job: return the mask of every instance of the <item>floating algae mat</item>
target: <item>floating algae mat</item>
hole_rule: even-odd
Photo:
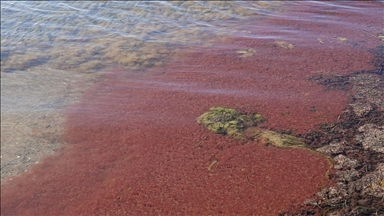
[[[243,140],[256,140],[261,142],[265,144],[269,144],[277,147],[286,148],[305,148],[304,141],[300,138],[291,135],[283,134],[269,130],[264,129],[257,127],[266,120],[261,114],[257,113],[240,113],[234,109],[222,107],[211,107],[208,112],[206,112],[197,118],[197,122],[205,126],[209,130],[215,133],[227,135],[233,138]]]

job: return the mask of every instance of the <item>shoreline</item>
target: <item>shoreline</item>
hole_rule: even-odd
[[[209,211],[235,212],[261,212],[276,214],[287,208],[298,205],[324,185],[323,179],[314,186],[314,180],[321,176],[325,180],[324,174],[328,168],[324,165],[324,171],[318,167],[324,161],[322,157],[318,158],[304,154],[304,151],[280,149],[258,145],[245,145],[222,136],[208,133],[195,122],[195,118],[206,109],[202,105],[209,101],[213,104],[229,105],[234,102],[241,110],[252,109],[262,110],[262,107],[252,106],[261,103],[257,101],[252,102],[248,97],[234,97],[230,95],[206,95],[198,91],[194,92],[175,90],[172,84],[179,78],[172,72],[168,72],[170,76],[152,74],[146,75],[125,74],[115,70],[113,75],[88,90],[81,101],[66,111],[67,119],[65,124],[66,128],[64,140],[70,144],[53,156],[47,157],[44,163],[36,165],[32,171],[9,182],[2,189],[2,194],[6,198],[23,188],[23,192],[17,198],[25,201],[16,203],[8,198],[2,200],[2,211],[31,213],[48,212],[53,214],[82,212],[92,209],[93,213],[101,211],[133,213],[158,211],[169,212],[161,207],[165,205],[163,200],[173,208],[168,211],[194,213],[207,211],[204,206],[215,205]],[[267,206],[262,208],[244,203],[242,199],[252,199]],[[211,86],[209,77],[189,76],[188,82],[193,83],[191,79],[204,79],[203,83]],[[235,206],[223,206],[219,203],[228,203],[236,197],[240,198]],[[222,76],[220,82],[224,85],[234,77],[226,75]],[[271,198],[277,196],[284,197],[285,203]],[[28,209],[30,201],[40,208]],[[61,191],[61,196],[57,197],[49,191]],[[262,182],[263,187],[251,187],[257,182]],[[297,191],[294,199],[289,195],[292,190]],[[45,195],[31,200],[33,194]],[[296,169],[305,162],[306,169]],[[212,196],[217,203],[208,204]],[[171,69],[181,64],[175,64],[166,67]],[[175,206],[175,200],[185,200]],[[280,182],[291,182],[288,187]],[[307,185],[308,189],[302,192],[303,185]],[[309,109],[308,114],[318,115]],[[268,124],[274,125],[271,117]],[[138,209],[133,206],[141,206],[145,209]],[[320,95],[329,92],[321,90]],[[105,197],[114,197],[111,201]],[[47,208],[55,205],[59,208]],[[63,206],[72,206],[71,210]],[[357,78],[355,83],[362,83]],[[87,199],[91,193],[92,200]],[[286,118],[283,114],[278,118]],[[278,114],[283,110],[277,109]],[[215,193],[204,192],[211,190]],[[232,73],[230,69],[225,73]],[[182,97],[184,103],[179,102]],[[271,190],[269,197],[267,190]],[[90,208],[96,204],[97,208]],[[209,172],[208,167],[214,172]],[[281,121],[277,119],[275,124]]]

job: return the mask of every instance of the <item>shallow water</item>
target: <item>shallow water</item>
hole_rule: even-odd
[[[382,21],[380,21],[383,5],[377,2],[279,2],[275,1],[257,2],[242,1],[236,2],[176,2],[172,1],[146,2],[81,2],[2,2],[1,31],[1,104],[2,116],[1,129],[2,179],[9,178],[26,170],[63,144],[62,135],[71,143],[82,143],[78,149],[73,148],[61,162],[69,170],[77,166],[76,161],[65,160],[72,157],[84,163],[88,150],[94,147],[101,159],[116,167],[127,166],[124,161],[117,161],[122,149],[139,148],[131,145],[118,146],[134,138],[152,151],[153,156],[144,147],[136,150],[159,160],[147,165],[147,159],[141,157],[139,165],[128,169],[156,170],[158,161],[166,163],[161,169],[170,169],[173,165],[163,161],[161,153],[187,166],[206,164],[198,156],[201,152],[195,149],[179,150],[178,143],[186,143],[185,149],[190,148],[198,135],[206,133],[195,124],[194,118],[211,106],[219,105],[236,106],[250,112],[257,110],[267,117],[269,127],[303,133],[323,122],[335,120],[347,103],[349,91],[328,91],[308,79],[317,75],[345,75],[356,71],[376,69],[371,62],[372,55],[369,51],[382,43]],[[163,139],[158,141],[151,137],[161,138],[155,125],[165,123],[184,124],[183,128],[174,128],[179,134],[163,129]],[[229,145],[229,140],[212,136],[211,146]],[[84,165],[90,172],[100,173],[101,169],[91,163],[98,163],[94,158]],[[196,152],[195,161],[188,163],[179,155]],[[105,182],[109,183],[119,169],[105,172]],[[116,141],[113,152],[105,151],[110,139]],[[44,175],[44,165],[38,167],[32,176]],[[208,160],[217,147],[212,147],[203,158]],[[172,149],[170,153],[156,145],[158,142]],[[107,140],[102,146],[97,135],[92,139],[94,133]],[[86,181],[100,181],[97,176],[93,179],[83,176]],[[151,178],[147,178],[148,184],[159,186]],[[145,133],[147,128],[152,128],[151,136]],[[62,179],[58,173],[50,179]],[[326,166],[318,174],[315,170],[313,176],[321,175]],[[184,129],[192,131],[183,137]],[[37,185],[45,182],[36,178]],[[231,155],[231,150],[221,153]],[[269,212],[277,210],[268,206]],[[134,122],[141,125],[135,129]],[[207,171],[200,167],[201,174]],[[238,152],[244,151],[240,145]],[[138,174],[147,177],[145,173]]]
[[[278,3],[224,2],[220,3],[210,2],[205,3],[197,2],[161,2],[6,2],[2,3],[1,32],[1,66],[2,76],[6,81],[2,82],[2,112],[12,111],[45,110],[53,107],[58,108],[66,104],[63,96],[57,99],[57,95],[70,95],[74,87],[69,84],[81,80],[96,79],[94,75],[84,76],[85,72],[102,74],[107,68],[116,67],[137,71],[160,64],[176,50],[207,43],[217,35],[227,35],[239,33],[234,25],[226,21],[231,19],[240,20],[252,15],[269,14]],[[55,94],[46,95],[46,89],[50,89]],[[3,73],[15,73],[11,77]]]
[[[50,67],[61,69],[76,69],[82,72],[102,69],[110,65],[119,65],[131,69],[135,69],[141,66],[149,67],[155,64],[167,55],[177,45],[192,45],[206,43],[209,38],[219,34],[225,35],[236,34],[236,26],[229,24],[226,20],[240,20],[251,16],[271,13],[277,3],[225,2],[168,2],[164,1],[154,2],[133,2],[10,2],[3,2],[2,7],[2,61],[3,71],[9,72],[19,69],[25,70],[29,67],[44,64]]]
[[[156,2],[106,2],[6,2],[2,3],[1,34],[1,61],[2,71],[11,73],[17,70],[27,70],[32,67],[42,65],[51,68],[66,70],[76,70],[80,72],[94,72],[113,66],[121,66],[130,70],[157,65],[174,50],[199,45],[209,45],[211,40],[217,37],[234,36],[239,36],[247,38],[283,40],[294,44],[296,39],[304,37],[308,40],[319,37],[319,35],[301,31],[300,28],[287,28],[278,24],[266,26],[262,19],[271,18],[278,20],[293,20],[306,23],[313,22],[328,25],[334,25],[359,31],[366,31],[366,26],[362,26],[352,20],[347,20],[337,17],[344,13],[353,13],[360,16],[379,16],[378,8],[368,7],[373,3],[323,2],[316,2],[306,3],[305,7],[310,6],[314,10],[306,11],[301,2],[288,2],[284,3],[275,1],[257,2],[242,1],[238,2],[173,2],[162,1]],[[334,38],[325,38],[321,40],[330,40],[339,37],[344,38],[349,35],[333,35]],[[285,14],[285,10],[294,8],[294,13]],[[259,18],[250,22],[246,21],[254,17]],[[367,34],[377,34],[377,32],[367,32]],[[249,32],[249,27],[255,30]]]
[[[381,3],[325,2],[291,2],[263,1],[251,2],[247,1],[231,2],[195,2],[191,1],[183,2],[168,1],[151,2],[135,1],[129,2],[7,2],[2,2],[1,31],[1,70],[4,80],[9,77],[3,73],[20,73],[11,76],[15,81],[2,82],[2,111],[19,110],[14,106],[24,107],[26,102],[36,95],[38,101],[43,100],[42,105],[35,105],[33,101],[27,102],[31,107],[44,110],[44,106],[60,107],[66,104],[63,100],[44,101],[44,90],[37,90],[36,85],[42,86],[42,89],[52,89],[52,85],[63,86],[63,82],[57,81],[62,79],[67,80],[60,92],[70,91],[71,87],[67,86],[68,82],[78,82],[72,76],[88,80],[80,74],[91,73],[102,73],[113,67],[123,68],[129,71],[142,71],[147,68],[164,64],[174,54],[181,50],[187,50],[197,46],[211,46],[213,42],[226,37],[234,37],[276,41],[280,46],[297,45],[314,48],[325,45],[330,46],[339,43],[355,46],[356,50],[371,48],[371,43],[377,44],[380,27],[369,23],[365,25],[343,16],[345,14],[362,17],[379,19],[382,7]],[[312,23],[321,26],[328,26],[333,29],[348,30],[356,33],[354,39],[347,30],[344,34],[329,31],[320,33],[316,30],[301,29],[300,25],[307,25]],[[17,86],[25,88],[25,93],[8,93],[7,91]],[[284,22],[296,21],[298,26],[285,26]],[[228,48],[242,49],[236,44],[224,44]],[[284,60],[285,56],[267,56],[271,59]],[[267,47],[259,47],[257,52],[262,54]],[[23,72],[36,70],[35,76]],[[19,81],[20,85],[11,85],[10,83]],[[287,61],[304,59],[294,59],[290,56]],[[40,70],[51,70],[44,74]],[[274,23],[264,21],[274,19]],[[243,55],[253,54],[254,50]],[[337,49],[345,49],[340,45]]]

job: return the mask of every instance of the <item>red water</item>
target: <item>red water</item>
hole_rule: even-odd
[[[195,119],[212,106],[226,106],[245,111],[260,112],[268,119],[264,126],[273,129],[289,129],[297,133],[305,133],[324,122],[334,121],[347,105],[349,92],[330,91],[308,80],[310,76],[317,74],[345,74],[364,69],[371,69],[371,55],[365,49],[374,47],[375,43],[371,43],[368,36],[362,37],[367,41],[356,44],[337,41],[337,35],[347,35],[350,43],[365,32],[330,24],[326,26],[312,22],[303,23],[290,20],[272,19],[263,20],[266,30],[271,25],[287,28],[300,28],[303,36],[287,42],[296,44],[293,49],[286,49],[276,46],[275,39],[255,39],[239,37],[228,37],[208,48],[190,48],[163,67],[153,69],[142,74],[111,69],[107,78],[85,93],[81,102],[69,108],[67,112],[66,132],[64,139],[69,144],[54,156],[49,157],[30,172],[3,185],[2,192],[1,210],[3,215],[172,215],[272,215],[300,204],[327,184],[325,173],[329,167],[325,159],[306,150],[290,150],[264,146],[253,142],[241,143],[225,136],[214,134],[197,124]],[[374,26],[381,26],[373,16],[367,16],[363,19],[347,14],[342,14],[340,19],[351,19]],[[250,47],[256,51],[253,56],[241,59],[235,51]],[[323,44],[315,38],[308,42],[309,35],[323,35]],[[247,31],[261,31],[260,26],[252,28],[251,21],[247,25]]]

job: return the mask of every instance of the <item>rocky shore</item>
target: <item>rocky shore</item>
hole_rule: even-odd
[[[384,64],[384,44],[374,51],[376,57],[373,63],[377,66],[377,70],[367,71],[359,71],[346,76],[320,77],[314,78],[320,83],[324,85],[329,89],[336,89],[352,90],[351,101],[346,110],[341,114],[336,122],[328,124],[321,125],[319,129],[303,136],[307,141],[307,145],[315,149],[319,152],[332,158],[334,162],[334,171],[330,176],[330,180],[333,181],[333,185],[324,189],[317,193],[313,199],[307,200],[300,210],[281,214],[285,215],[330,215],[334,216],[351,215],[384,215],[384,103],[384,77],[382,72]]]

